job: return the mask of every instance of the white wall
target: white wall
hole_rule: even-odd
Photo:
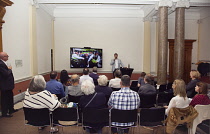
[[[25,0],[14,1],[14,5],[6,7],[6,13],[4,17],[5,23],[6,24],[3,24],[2,34],[3,40],[3,51],[7,52],[10,57],[9,58],[8,62],[10,62],[13,68],[13,72],[15,79],[15,80],[31,76],[30,67],[30,48],[29,43],[30,45],[29,34],[30,36],[29,29],[29,14],[30,16],[29,8],[30,4],[29,1]],[[15,64],[15,60],[22,60],[22,67],[16,67]]]
[[[210,9],[209,7],[207,8],[206,9],[202,11],[201,16],[200,31],[200,43],[199,60],[208,60],[209,62],[210,58],[210,16],[209,11],[210,13]]]
[[[38,69],[38,74],[40,74],[48,72],[51,70],[51,57],[52,39],[52,17],[42,9],[40,8],[38,9],[37,10],[36,18],[37,20],[37,45]]]
[[[96,18],[83,17],[79,18],[56,18],[55,21],[55,70],[59,70],[66,69],[72,72],[75,71],[81,72],[81,69],[70,69],[70,47],[82,47],[103,48],[103,68],[98,70],[101,71],[106,72],[106,71],[110,72],[111,70],[110,62],[115,52],[119,54],[119,57],[123,62],[126,67],[130,63],[130,67],[134,68],[134,72],[137,71],[142,71],[143,56],[144,32],[144,26],[141,18]]]

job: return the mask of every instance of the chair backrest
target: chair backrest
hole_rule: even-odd
[[[139,95],[140,97],[140,108],[147,108],[154,107],[154,104],[156,104],[156,98],[157,94],[141,94]]]
[[[36,126],[45,126],[50,125],[50,119],[51,121],[50,113],[49,109],[45,108],[41,109],[35,109],[23,107],[25,119],[28,122],[25,124]]]
[[[138,83],[138,81],[132,81],[131,84],[130,88],[131,87],[137,87]]]
[[[112,86],[112,90],[114,91],[118,91],[122,88],[113,88]]]
[[[54,120],[63,121],[78,121],[79,118],[78,113],[78,108],[58,108],[54,110],[53,113],[53,118]]]
[[[167,105],[174,96],[173,92],[160,92],[159,94],[158,92],[158,96],[157,99],[158,97],[157,101],[158,105],[166,103]]]
[[[68,100],[69,102],[73,102],[78,103],[80,100],[81,96],[73,96],[68,94]]]
[[[164,124],[161,122],[165,120],[165,108],[161,107],[163,108],[142,108],[140,111],[140,125],[143,126],[155,126]]]
[[[108,126],[109,118],[109,109],[105,108],[104,109],[88,108],[84,108],[82,111],[82,122],[85,123],[94,123],[92,124],[101,123],[107,123]]]
[[[117,122],[121,123],[136,122],[137,120],[137,109],[131,110],[125,110],[111,109],[111,115],[110,113],[111,117],[111,122]]]
[[[131,87],[129,88],[133,91],[138,92],[139,88],[140,87]]]
[[[167,84],[163,84],[165,85],[160,85],[159,89],[158,90],[159,92],[163,92],[166,91],[167,87]]]

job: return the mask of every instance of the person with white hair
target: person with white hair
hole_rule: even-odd
[[[88,108],[98,108],[96,109],[106,108],[106,98],[104,94],[103,93],[99,93],[95,92],[95,87],[93,83],[89,80],[86,80],[82,82],[81,89],[82,91],[85,95],[81,97],[80,101],[79,102],[79,107],[81,107],[81,109]],[[91,126],[91,128],[85,128],[87,132],[92,133],[102,133],[102,129],[104,125],[105,124],[94,124],[90,123],[92,124],[87,124]]]
[[[99,85],[95,87],[95,91],[99,93],[99,92],[104,93],[107,98],[109,98],[109,97],[111,94],[112,93],[112,89],[111,88],[107,86],[108,80],[108,78],[104,75],[100,75],[98,79],[98,83]]]

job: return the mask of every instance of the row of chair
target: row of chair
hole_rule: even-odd
[[[37,109],[25,108],[24,106],[25,123],[26,125],[39,126],[51,126],[55,125],[62,126],[62,128],[65,126],[73,126],[71,125],[63,125],[58,122],[61,121],[76,121],[77,123],[72,125],[74,125],[79,126],[78,122],[81,122],[82,127],[87,127],[91,128],[92,127],[88,125],[90,124],[103,124],[103,126],[110,127],[108,128],[114,127],[118,127],[116,126],[112,126],[110,122],[117,122],[122,123],[135,122],[135,124],[131,127],[135,127],[139,125],[141,126],[145,126],[152,127],[160,125],[164,125],[162,121],[166,120],[165,119],[165,109],[163,108],[145,108],[132,110],[128,110],[106,109],[85,108],[82,111],[80,115],[77,108],[59,108],[52,112],[45,108],[46,109]],[[110,129],[110,133],[111,133],[111,129]]]

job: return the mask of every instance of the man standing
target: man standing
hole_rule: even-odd
[[[120,67],[124,67],[124,66],[121,60],[119,58],[118,60],[118,55],[116,52],[114,55],[114,59],[112,59],[110,65],[112,65],[113,77],[114,75],[114,73],[116,69],[120,69]]]
[[[12,115],[11,114],[19,110],[15,110],[14,107],[13,91],[12,91],[14,88],[14,79],[12,71],[12,67],[11,66],[7,66],[7,61],[9,56],[4,52],[0,52],[0,81],[1,99],[2,117],[12,117]]]
[[[58,99],[62,99],[60,98],[65,97],[64,89],[62,83],[61,83],[56,80],[57,78],[57,72],[55,71],[51,71],[50,76],[50,82],[49,80],[46,84],[46,90],[47,90],[52,94],[56,94],[58,98]]]
[[[139,96],[137,92],[133,91],[129,88],[130,86],[130,77],[127,75],[123,75],[121,78],[121,89],[118,91],[113,91],[111,95],[108,102],[108,106],[114,109],[125,110],[133,110],[138,108],[140,104],[140,100]],[[131,126],[135,123],[134,122],[124,123],[112,122],[112,125],[117,126]],[[117,129],[116,128],[112,128],[112,131],[114,134],[117,133]],[[124,133],[128,133],[129,129],[124,129]]]

